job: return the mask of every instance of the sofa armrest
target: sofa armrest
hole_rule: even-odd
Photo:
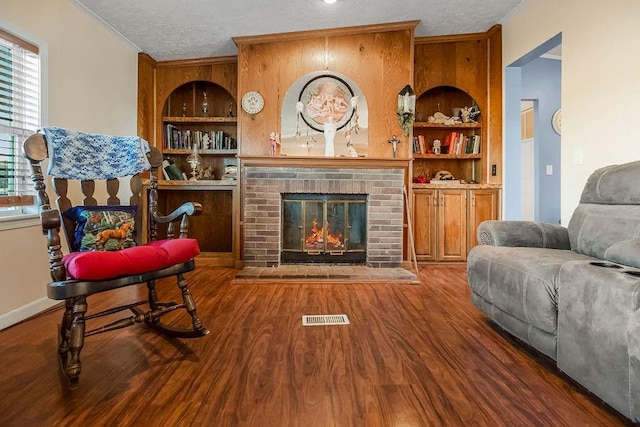
[[[479,244],[514,247],[526,247],[547,248],[568,250],[571,249],[567,228],[555,224],[541,223],[529,221],[511,221],[489,220],[480,224],[477,231]]]
[[[630,239],[613,244],[607,249],[604,255],[605,259],[615,263],[633,267],[640,269],[640,239]]]

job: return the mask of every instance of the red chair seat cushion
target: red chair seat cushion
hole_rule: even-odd
[[[156,270],[185,262],[200,254],[200,250],[196,239],[183,238],[181,239],[170,239],[151,242],[147,244],[115,251],[74,252],[64,256],[63,260],[68,277],[78,280],[104,280],[122,276],[134,275]]]

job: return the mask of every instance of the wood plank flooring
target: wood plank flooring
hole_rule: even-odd
[[[270,284],[232,283],[236,270],[200,265],[187,276],[198,305],[198,313],[211,334],[195,340],[165,339],[140,326],[87,338],[82,355],[83,368],[78,389],[68,390],[59,377],[56,356],[56,328],[62,309],[53,310],[0,332],[0,419],[2,427],[17,426],[390,426],[611,426],[628,424],[627,420],[564,376],[545,358],[499,332],[471,304],[464,266],[423,266],[419,276],[423,284],[303,283]],[[145,287],[116,290],[89,299],[90,310],[146,295]],[[351,325],[302,327],[300,318],[305,314],[348,314]]]

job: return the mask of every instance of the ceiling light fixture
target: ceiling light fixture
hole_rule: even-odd
[[[332,4],[336,2],[338,0],[324,0],[324,2],[328,4]]]

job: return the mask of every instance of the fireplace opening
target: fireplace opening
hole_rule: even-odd
[[[327,263],[364,264],[366,260],[367,222],[367,194],[315,194],[287,193],[282,195],[282,232],[281,239],[282,245],[281,262],[285,264],[306,263]]]

